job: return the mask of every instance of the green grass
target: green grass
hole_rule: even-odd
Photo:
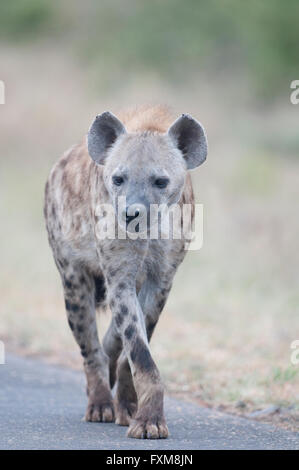
[[[273,379],[275,382],[282,383],[290,382],[292,381],[297,377],[299,370],[293,366],[286,367],[288,368],[283,369],[279,367],[274,369],[273,374]]]

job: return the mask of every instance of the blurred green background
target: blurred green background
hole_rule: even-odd
[[[0,78],[6,85],[6,105],[0,105],[0,208],[1,214],[0,335],[9,349],[80,367],[81,360],[65,319],[60,281],[49,250],[42,215],[43,189],[48,172],[61,153],[85,134],[95,114],[137,104],[162,102],[171,106],[176,114],[190,112],[206,126],[211,151],[205,165],[192,174],[197,200],[204,204],[205,218],[204,246],[199,253],[189,253],[178,273],[174,287],[153,340],[153,353],[171,393],[239,413],[276,404],[284,411],[270,418],[286,426],[298,427],[299,386],[299,367],[290,363],[290,343],[299,337],[298,316],[298,256],[299,107],[290,103],[290,82],[299,78],[299,1],[257,0],[246,2],[236,1],[165,0],[71,1],[16,0],[0,3]],[[101,331],[108,324],[107,314],[100,319]]]
[[[201,0],[187,0],[184,4],[179,0],[153,0],[149,2],[142,0],[111,1],[103,0],[99,2],[87,0],[84,4],[78,1],[14,0],[14,2],[0,2],[0,33],[2,38],[16,43],[53,39],[54,35],[57,41],[71,46],[73,52],[88,64],[94,62],[101,66],[103,59],[107,66],[101,73],[110,82],[113,75],[111,69],[126,67],[126,72],[131,78],[138,70],[159,72],[163,77],[174,82],[181,79],[190,81],[190,74],[197,73],[204,67],[215,73],[235,69],[246,75],[248,79],[261,94],[270,94],[279,95],[279,89],[297,73],[299,31],[297,23],[299,12],[299,3],[295,0],[289,0],[284,4],[278,0],[253,0],[247,3],[236,0],[212,0],[208,2]],[[113,82],[117,81],[115,76]]]

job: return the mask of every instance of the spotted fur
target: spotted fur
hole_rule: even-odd
[[[191,180],[186,168],[193,168],[198,157],[195,139],[201,151],[200,159],[204,153],[203,130],[197,122],[185,115],[172,126],[173,118],[165,107],[144,107],[130,110],[119,115],[119,120],[106,112],[96,119],[89,133],[88,148],[85,139],[81,144],[74,146],[64,154],[51,171],[46,185],[44,210],[49,240],[62,281],[68,322],[82,355],[87,382],[88,402],[85,418],[89,421],[115,422],[121,425],[129,425],[128,436],[138,438],[166,438],[168,433],[163,411],[163,387],[158,369],[150,353],[149,342],[168,296],[174,275],[185,254],[184,245],[186,240],[108,240],[100,240],[94,235],[97,221],[96,208],[99,203],[113,203],[111,175],[119,163],[130,165],[130,174],[135,182],[131,189],[130,197],[139,197],[138,181],[154,168],[166,169],[171,179],[171,190],[164,196],[165,201],[194,204]],[[112,321],[101,345],[98,337],[95,314],[96,308],[111,307]],[[155,202],[154,190],[148,188],[148,203]],[[116,381],[116,392],[114,402],[110,391]],[[184,142],[191,124],[191,141]]]

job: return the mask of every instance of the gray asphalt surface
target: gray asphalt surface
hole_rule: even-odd
[[[235,417],[168,398],[166,398],[166,416],[171,435],[168,440],[135,440],[126,437],[126,428],[114,424],[88,423],[82,421],[86,403],[84,374],[55,366],[50,366],[40,361],[31,360],[8,355],[5,365],[0,365],[0,449],[106,449],[110,450],[131,449],[165,450],[190,449],[299,449],[299,434],[282,430],[269,425]]]

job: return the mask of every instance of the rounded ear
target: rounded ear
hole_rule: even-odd
[[[97,115],[90,128],[87,137],[87,141],[88,151],[91,157],[96,163],[100,164],[104,164],[105,159],[107,151],[113,144],[120,135],[126,133],[126,129],[118,118],[109,112],[104,112],[103,114]]]
[[[187,169],[191,169],[195,168],[203,163],[207,156],[207,140],[205,131],[201,124],[191,116],[183,113],[182,116],[178,118],[168,130],[168,134],[176,146],[182,153],[187,165]]]

